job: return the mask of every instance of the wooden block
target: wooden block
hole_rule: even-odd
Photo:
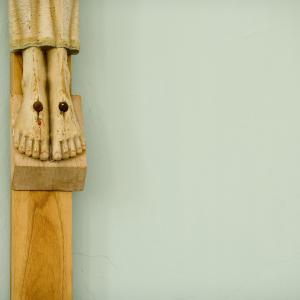
[[[84,189],[87,170],[87,163],[86,152],[71,159],[60,161],[42,161],[28,157],[22,154],[20,154],[13,146],[11,152],[12,166],[11,170],[12,186],[13,190],[49,191],[51,190],[60,191],[80,191]],[[17,53],[11,53],[11,116],[12,128],[15,121],[17,113],[22,102],[22,89],[21,85],[22,75],[22,56]],[[74,109],[81,127],[83,131],[84,129],[81,102],[81,96],[72,96]],[[71,59],[69,59],[69,64],[71,67]]]
[[[72,193],[68,192],[41,192],[19,191],[12,191],[11,226],[11,300],[36,300],[40,299],[47,300],[72,300]]]

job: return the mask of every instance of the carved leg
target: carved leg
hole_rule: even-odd
[[[37,158],[43,160],[48,160],[49,156],[49,113],[47,96],[46,91],[46,75],[44,55],[40,48],[32,47],[23,51],[23,76],[22,83],[23,99],[13,130],[15,148],[21,153],[25,154],[30,157]]]
[[[71,97],[70,86],[70,72],[68,64],[67,50],[63,48],[54,48],[47,51],[48,65],[49,98],[50,102],[51,130],[52,158],[55,160],[67,159],[83,152],[86,146],[82,132],[76,116]]]

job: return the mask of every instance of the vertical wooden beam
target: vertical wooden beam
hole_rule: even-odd
[[[68,192],[42,192],[20,191],[12,191],[11,220],[12,235],[11,254],[11,299],[16,300],[49,300],[59,300],[72,299],[72,193]]]
[[[23,69],[22,56],[21,52],[19,53],[12,53],[10,57],[10,91],[11,95],[22,95],[22,77]]]
[[[12,191],[11,198],[11,300],[72,300],[72,192],[18,191]],[[22,88],[21,84],[22,76],[22,58],[21,54],[11,53],[11,95],[18,95],[22,94]]]

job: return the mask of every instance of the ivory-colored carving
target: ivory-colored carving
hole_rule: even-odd
[[[68,54],[76,54],[79,50],[79,5],[78,0],[10,0],[10,29],[11,51],[22,51],[23,63],[23,70],[22,87],[23,99],[13,125],[13,138],[14,146],[19,153],[42,161],[51,160],[57,161],[74,157],[82,153],[86,147],[84,136],[76,115],[73,105],[70,86],[71,76],[68,63]]]
[[[77,53],[79,50],[79,0],[9,0],[10,41],[11,51],[17,51],[31,47],[41,47],[64,48],[73,53]]]
[[[84,138],[75,113],[70,92],[70,73],[67,58],[67,53],[65,48],[53,48],[47,52],[48,64],[49,99],[50,107],[51,134],[52,148],[52,158],[55,160],[67,159],[70,157],[74,157],[78,154],[81,154],[84,149],[85,151],[85,145]],[[68,112],[62,112],[59,108],[60,103],[65,103],[68,107]]]
[[[15,147],[20,151],[18,152],[43,160],[47,160],[49,157],[49,113],[46,89],[46,71],[45,67],[44,56],[41,49],[37,48],[30,48],[23,51],[23,77],[22,82],[23,98],[13,130],[14,142]],[[40,102],[43,107],[42,111],[38,113],[33,109],[33,103]]]

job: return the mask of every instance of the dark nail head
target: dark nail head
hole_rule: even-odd
[[[60,102],[59,105],[59,110],[62,112],[67,112],[69,107],[70,106],[66,103],[68,102],[63,101],[65,102]]]
[[[41,113],[39,112],[43,111],[43,105],[40,101],[36,101],[35,103],[34,101],[33,107],[36,112]]]

